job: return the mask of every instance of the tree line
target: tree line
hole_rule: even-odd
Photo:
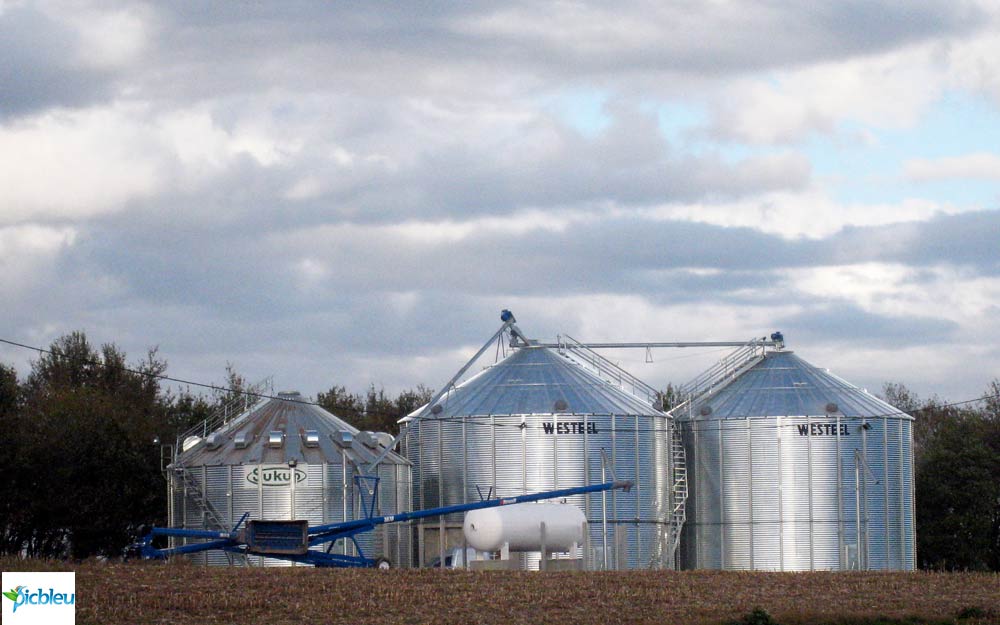
[[[140,360],[129,363],[126,354],[111,343],[95,349],[81,331],[62,336],[34,361],[26,378],[20,380],[13,368],[0,363],[0,471],[5,489],[0,501],[0,553],[31,557],[84,558],[94,556],[116,557],[135,538],[141,524],[166,524],[167,492],[161,448],[245,391],[247,381],[228,365],[225,386],[209,393],[165,387],[160,378],[167,370],[167,362],[153,349]],[[913,416],[917,552],[919,568],[958,570],[1000,570],[1000,381],[994,380],[985,391],[983,401],[954,406],[937,397],[923,400],[900,383],[885,384],[883,398]],[[427,402],[434,392],[422,386],[391,396],[371,385],[365,393],[353,393],[335,384],[317,396],[318,404],[360,429],[398,433],[397,421]],[[663,396],[665,404],[673,401],[676,390],[669,384]]]
[[[883,396],[890,404],[915,417],[913,428],[916,544],[918,567],[925,569],[1000,571],[1000,380],[993,380],[984,392],[982,401],[953,405],[937,397],[923,400],[900,383],[889,383],[883,386]]]
[[[153,349],[139,361],[129,362],[126,354],[112,343],[94,348],[81,331],[62,336],[34,361],[26,378],[19,379],[14,368],[0,363],[0,473],[4,485],[0,503],[0,554],[56,558],[117,557],[135,538],[141,525],[167,524],[167,483],[161,471],[170,454],[160,446],[173,443],[178,435],[199,424],[248,389],[245,378],[227,365],[225,385],[210,393],[194,393],[188,388],[172,389],[159,379],[167,370],[167,362]],[[352,394],[336,384],[317,402],[360,429],[398,432],[396,421],[429,400],[431,392],[422,386],[393,397],[372,387],[365,394]]]

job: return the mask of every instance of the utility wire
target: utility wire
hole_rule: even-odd
[[[225,393],[240,394],[261,399],[270,399],[325,408],[324,404],[303,399],[284,397],[204,383],[122,366],[122,370],[138,375]],[[487,423],[479,420],[495,417],[517,417],[521,415],[501,414],[488,414],[484,415],[464,415],[445,417],[427,417],[421,420],[426,422],[453,423],[500,428],[505,427],[522,430],[527,429],[541,430],[546,428],[522,423]],[[989,400],[1000,400],[1000,395],[987,395],[976,398],[918,408],[911,411],[915,413],[924,411],[944,409]],[[720,431],[727,428],[722,427],[722,420],[718,420],[719,427],[705,427],[705,422],[695,419],[691,421],[682,420],[687,431]],[[55,351],[0,338],[1,343],[59,357],[65,355]],[[669,432],[668,428],[617,428],[613,431],[624,433],[646,433]],[[848,419],[911,416],[905,411],[896,411],[860,417],[844,417]],[[589,415],[566,413],[566,416],[643,417],[657,419],[657,415],[639,415],[617,414]],[[789,424],[758,426],[759,429],[777,429],[781,427],[797,427],[797,422]],[[395,414],[373,411],[364,411],[368,415],[397,417]],[[91,360],[87,364],[103,367],[109,366],[101,361]],[[847,384],[827,387],[838,389],[854,389]],[[762,415],[746,415],[742,418],[762,417]],[[735,420],[742,417],[734,416],[725,421]],[[558,417],[560,413],[554,413],[553,417]]]
[[[318,403],[305,400],[282,397],[240,389],[235,389],[228,387],[224,387],[213,384],[194,381],[132,368],[124,365],[119,368],[127,372],[152,378],[211,390],[226,393],[240,394],[261,399],[280,399],[284,401],[320,406]],[[64,357],[68,355],[51,350],[0,338],[0,343],[6,344],[38,352],[40,354],[46,354],[58,357]],[[108,364],[97,360],[87,360],[86,364],[102,367],[108,367]]]

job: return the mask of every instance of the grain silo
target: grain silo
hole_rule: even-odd
[[[381,453],[392,436],[360,431],[318,406],[306,402],[295,392],[258,402],[233,418],[216,421],[212,433],[182,437],[176,458],[168,468],[170,526],[182,528],[230,530],[246,512],[251,520],[307,520],[311,526],[363,518],[362,501],[354,476],[368,474],[368,468]],[[375,514],[390,514],[411,509],[411,466],[404,458],[390,451],[376,468],[380,479]],[[381,525],[374,531],[357,536],[364,552],[387,558],[393,566],[411,566],[411,530],[404,524]],[[190,556],[198,562],[216,564],[290,565],[288,561],[214,551]],[[342,541],[332,544],[333,553],[357,555],[353,543]]]
[[[914,546],[912,418],[865,391],[785,350],[763,353],[745,352],[725,361],[684,389],[693,399],[672,410],[684,434],[691,490],[680,556],[685,568],[787,570],[914,569]]]
[[[582,495],[568,499],[585,513],[589,529],[590,553],[585,555],[587,568],[625,568],[672,567],[674,551],[683,519],[683,498],[675,505],[673,476],[683,471],[683,448],[667,414],[653,406],[658,403],[655,391],[595,354],[568,346],[553,350],[524,338],[509,315],[504,326],[432,402],[409,417],[403,452],[414,464],[414,502],[418,509],[476,501],[489,495],[504,496],[585,485],[614,477],[635,482],[632,492]],[[418,525],[419,561],[424,566],[445,550],[462,546],[462,515],[453,515]],[[463,383],[457,380],[494,340],[501,349],[505,328],[510,331],[510,353]],[[522,566],[537,567],[539,554],[522,554]]]

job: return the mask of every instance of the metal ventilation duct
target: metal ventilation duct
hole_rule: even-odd
[[[277,430],[272,430],[268,434],[267,446],[271,448],[278,448],[282,447],[284,440],[284,432]]]
[[[320,442],[319,441],[320,436],[318,430],[305,430],[302,435],[303,443],[306,447],[313,448],[319,447]]]

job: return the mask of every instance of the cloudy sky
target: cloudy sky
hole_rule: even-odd
[[[954,401],[977,397],[1000,371],[1000,10],[992,0],[734,1],[493,3],[280,2],[40,3],[0,0],[0,337],[40,346],[71,330],[84,330],[95,344],[112,340],[136,358],[155,345],[178,377],[219,382],[228,361],[251,380],[274,374],[277,385],[313,394],[335,383],[360,391],[371,382],[392,392],[421,383],[437,388],[493,333],[501,308],[513,309],[525,334],[544,339],[563,332],[588,341],[732,340],[784,331],[790,346],[807,359],[873,391],[889,379]],[[652,365],[641,351],[610,355],[656,386],[687,380],[722,354],[698,349],[655,352]],[[26,372],[32,353],[3,346],[0,359]]]

